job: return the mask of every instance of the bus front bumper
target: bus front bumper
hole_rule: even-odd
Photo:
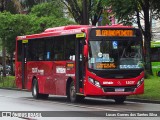
[[[140,85],[137,87],[136,85],[132,86],[122,86],[124,87],[118,86],[115,87],[107,86],[98,87],[88,82],[87,86],[86,84],[85,86],[85,90],[83,91],[85,91],[84,95],[87,96],[127,96],[132,95],[143,94],[144,92],[144,82]]]

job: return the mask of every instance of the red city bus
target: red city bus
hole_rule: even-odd
[[[67,96],[68,99],[72,102],[80,100],[87,96],[103,96],[114,99],[118,103],[123,103],[128,95],[144,94],[144,70],[143,66],[142,41],[142,35],[139,29],[134,28],[130,26],[115,25],[111,26],[97,26],[99,27],[84,25],[68,25],[70,26],[65,26],[46,29],[45,31],[39,34],[28,35],[22,36],[18,36],[16,42],[16,84],[18,88],[22,89],[26,89],[32,92],[33,97],[37,99],[40,98],[47,98],[50,94]]]

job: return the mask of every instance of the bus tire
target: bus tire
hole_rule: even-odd
[[[32,94],[33,98],[37,99],[42,98],[43,99],[47,99],[49,95],[50,94],[40,94],[39,91],[38,82],[36,78],[34,78],[32,86]]]
[[[49,94],[40,94],[40,98],[45,99],[47,99],[49,96]]]
[[[84,98],[84,96],[76,95],[76,92],[73,80],[70,84],[69,90],[69,94],[67,96],[71,103],[72,102],[73,103],[82,101]]]
[[[40,95],[38,86],[38,82],[36,78],[34,78],[32,85],[32,94],[33,98],[38,99],[40,98]]]
[[[118,96],[114,98],[116,104],[123,104],[126,99],[126,96]]]

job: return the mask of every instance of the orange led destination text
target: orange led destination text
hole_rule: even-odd
[[[96,66],[97,69],[108,69],[111,68],[109,69],[113,68],[112,69],[116,68],[115,64],[113,63],[98,63]]]
[[[121,36],[121,37],[125,36],[129,37],[133,36],[133,30],[96,30],[96,36]]]

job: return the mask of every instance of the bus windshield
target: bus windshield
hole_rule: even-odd
[[[89,43],[89,52],[88,67],[91,69],[99,70],[110,69],[139,69],[143,68],[142,48],[141,41],[133,40],[111,40],[104,39],[100,40],[90,40]]]

